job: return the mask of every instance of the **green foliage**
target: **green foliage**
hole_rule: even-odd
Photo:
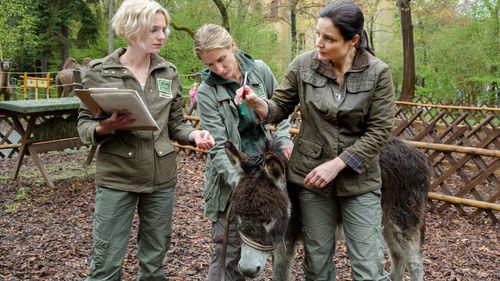
[[[462,98],[470,103],[479,102],[483,90],[488,82],[493,82],[485,79],[477,79],[481,78],[491,77],[491,70],[495,61],[499,61],[498,52],[493,53],[489,42],[491,41],[487,35],[488,26],[485,22],[474,21],[459,25],[455,24],[451,24],[441,27],[438,32],[435,32],[429,35],[426,48],[417,50],[420,56],[417,65],[417,72],[421,78],[425,83],[420,84],[419,92],[447,99]],[[458,92],[458,96],[454,95]]]
[[[39,22],[38,18],[36,16],[36,8],[35,10],[37,0],[2,0],[0,7],[0,54],[3,59],[8,59],[12,61],[16,61],[24,56],[32,56],[36,54],[35,50],[39,44],[39,37],[35,29]]]
[[[461,0],[428,0],[424,1],[411,1],[414,32],[416,73],[416,95],[432,96],[438,99],[463,99],[473,104],[488,99],[491,104],[498,103],[498,90],[491,90],[499,81],[500,47],[498,1],[494,0],[465,1]],[[84,57],[99,58],[108,55],[108,1],[88,0],[65,1],[61,0],[1,0],[0,11],[0,54],[21,66],[22,70],[33,71],[39,60],[46,60],[51,71],[60,70],[62,47],[69,43],[69,55],[81,62]],[[280,82],[289,57],[290,46],[279,46],[276,33],[268,20],[263,16],[267,13],[260,1],[241,0],[237,1],[222,1],[227,7],[231,34],[240,48],[255,58],[265,60]],[[203,65],[193,53],[193,40],[188,32],[171,27],[171,34],[166,45],[160,54],[178,67],[186,94]],[[184,27],[194,32],[205,23],[222,24],[221,16],[213,1],[187,0],[157,0],[169,11],[176,26]],[[376,44],[376,55],[390,65],[397,96],[399,94],[403,78],[403,58],[399,12],[394,6],[394,26],[383,26],[383,30],[371,30],[375,32],[382,32],[391,39]],[[368,24],[377,18],[379,0],[359,0],[363,5]],[[115,36],[114,48],[125,47],[127,43]],[[64,24],[69,27],[68,39],[62,37],[61,28]],[[115,10],[122,1],[115,0]]]
[[[412,14],[414,25],[415,59],[416,69],[416,96],[431,96],[436,99],[449,101],[459,99],[471,104],[481,103],[485,100],[490,100],[490,105],[494,105],[495,97],[494,90],[487,91],[499,76],[498,63],[500,59],[498,36],[491,35],[498,31],[498,22],[484,9],[477,8],[488,0],[472,1],[472,6],[465,5],[466,1],[448,0],[430,0],[428,1],[412,1]],[[397,17],[394,23],[394,40],[378,50],[377,55],[391,66],[394,81],[397,89],[402,83],[402,71],[403,70],[401,32],[397,13]]]
[[[75,1],[57,0],[2,0],[0,7],[0,48],[7,58],[19,65],[20,70],[33,71],[41,61],[48,62],[49,70],[58,70],[61,64],[61,55],[64,48],[73,42],[80,48],[84,48],[97,41],[99,34],[98,30],[99,21],[94,12],[95,8],[101,2],[97,0],[79,0]],[[66,26],[69,27],[68,39],[64,32]]]
[[[239,48],[248,53],[255,58],[264,60],[274,70],[279,62],[275,58],[274,53],[269,46],[275,46],[274,33],[268,24],[263,20],[263,13],[258,13],[252,8],[258,8],[247,5],[239,1],[233,1],[228,7],[230,30],[232,36]],[[176,65],[180,73],[188,76],[182,76],[182,83],[185,87],[191,85],[194,81],[194,75],[202,69],[203,65],[194,54],[193,49],[193,39],[187,32],[175,30],[171,26],[171,34],[165,48],[162,50],[161,55],[168,60]],[[205,23],[223,24],[220,15],[214,3],[210,1],[205,1],[201,8],[199,0],[188,0],[186,1],[167,1],[165,6],[170,13],[173,21],[177,25],[187,27],[194,32]],[[200,14],[200,8],[204,10]]]

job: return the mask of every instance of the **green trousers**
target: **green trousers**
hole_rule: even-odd
[[[233,212],[230,220],[228,232],[228,242],[225,257],[225,281],[244,281],[245,277],[238,271],[238,264],[240,257],[240,252],[241,246],[238,235],[236,218]],[[211,233],[213,248],[211,263],[210,263],[207,277],[207,281],[221,281],[223,274],[221,270],[222,266],[223,244],[226,212],[227,210],[220,214],[217,221],[212,224]]]
[[[116,190],[97,186],[95,200],[95,209],[93,219],[93,238],[92,257],[89,274],[86,280],[90,281],[97,280],[121,280],[122,266],[127,249],[136,206],[139,218],[138,237],[138,249],[139,267],[138,280],[159,281],[166,280],[163,267],[163,259],[170,244],[172,228],[172,220],[175,192],[175,187],[170,187],[154,193],[136,193]]]
[[[380,190],[349,197],[337,197],[333,195],[327,198],[304,188],[299,188],[299,199],[303,224],[304,243],[305,255],[304,269],[306,280],[311,281],[336,281],[336,274],[333,259],[335,251],[335,230],[337,226],[339,217],[341,217],[347,244],[347,249],[352,271],[352,280],[390,280],[389,275],[385,270],[384,247]]]

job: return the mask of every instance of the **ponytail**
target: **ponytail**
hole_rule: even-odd
[[[360,40],[357,45],[356,48],[357,49],[363,49],[367,51],[374,56],[376,56],[375,55],[374,51],[370,48],[369,43],[369,42],[366,30],[363,29],[360,33]]]

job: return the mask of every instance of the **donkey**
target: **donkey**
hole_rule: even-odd
[[[250,157],[239,151],[229,140],[225,145],[227,155],[240,177],[239,181],[231,197],[231,207],[237,219],[241,243],[241,256],[238,269],[249,278],[255,278],[264,270],[267,258],[271,253],[273,262],[273,280],[291,280],[291,269],[296,245],[301,235],[300,214],[296,190],[286,185],[286,173],[287,162],[280,150],[280,144],[275,142],[267,143],[259,156]],[[382,200],[384,236],[388,248],[392,266],[391,275],[392,280],[397,281],[403,280],[405,269],[408,269],[412,281],[423,281],[423,256],[421,248],[424,239],[425,219],[425,208],[430,175],[430,170],[425,155],[415,148],[395,138],[391,138],[385,146],[380,156],[380,162],[382,174]],[[337,233],[341,233],[338,228]]]
[[[8,60],[1,60],[0,63],[0,95],[4,95],[4,100],[10,100],[11,94],[11,86],[10,84],[8,72],[10,68],[10,64]]]

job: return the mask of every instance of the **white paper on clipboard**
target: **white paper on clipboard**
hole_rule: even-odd
[[[137,92],[137,91],[130,89],[100,88],[88,88],[90,89],[79,90],[75,90],[76,95],[85,103],[91,112],[96,115],[104,113],[109,114],[115,111],[121,111],[126,110],[132,114],[132,117],[137,120],[124,129],[131,130],[159,130],[158,126],[151,114]],[[99,107],[96,113],[96,105]]]

